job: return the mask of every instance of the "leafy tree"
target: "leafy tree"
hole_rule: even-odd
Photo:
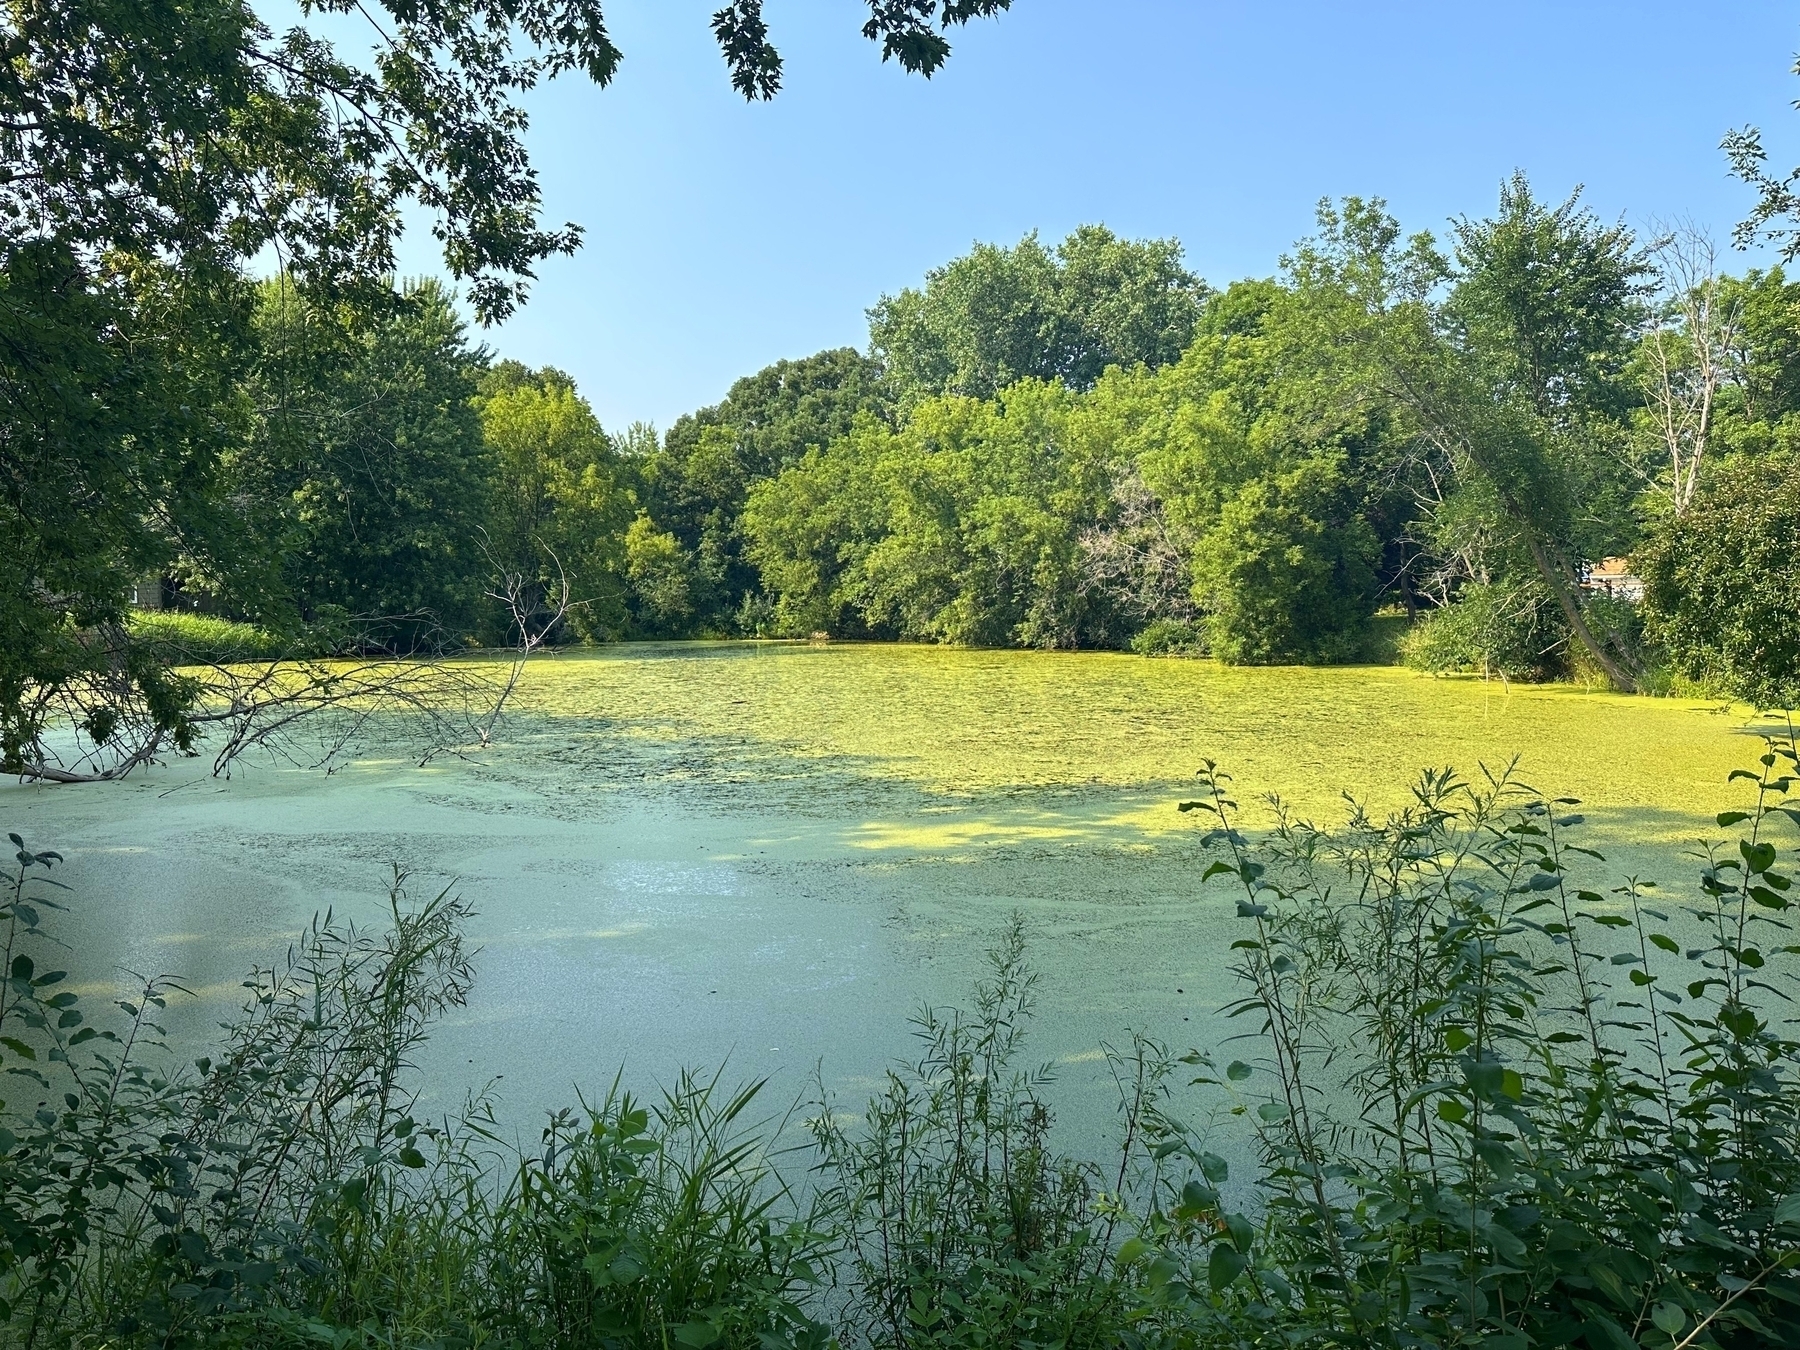
[[[1255,479],[1221,508],[1218,521],[1198,545],[1194,561],[1196,595],[1206,612],[1211,652],[1224,661],[1247,664],[1325,662],[1352,660],[1364,644],[1374,604],[1375,567],[1380,546],[1369,526],[1356,514],[1353,495],[1335,464],[1316,457],[1287,472]]]
[[[598,0],[387,0],[368,9],[352,0],[316,0],[306,11],[369,17],[375,59],[358,65],[305,26],[277,35],[241,0],[117,4],[114,0],[18,0],[0,11],[0,432],[10,573],[0,632],[0,770],[26,772],[41,761],[44,710],[94,671],[132,672],[123,692],[156,708],[154,734],[192,739],[168,672],[147,653],[131,654],[123,618],[130,581],[179,559],[242,603],[275,608],[260,584],[280,571],[264,556],[240,571],[220,464],[237,433],[253,303],[243,269],[268,256],[311,302],[382,313],[407,203],[423,206],[479,321],[502,318],[524,300],[537,262],[577,247],[579,227],[544,228],[518,95],[573,69],[604,86],[619,66]],[[947,29],[1008,8],[1008,0],[872,0],[864,33],[906,69],[930,76],[948,55]],[[712,21],[735,86],[748,97],[770,97],[782,70],[756,0],[733,0]]]
[[[733,384],[724,402],[678,419],[666,435],[662,452],[647,465],[647,489],[653,520],[676,538],[689,555],[687,623],[727,629],[747,596],[758,590],[758,574],[745,556],[738,522],[751,485],[797,463],[809,450],[821,449],[849,432],[860,414],[885,414],[889,405],[874,363],[846,347],[779,362]]]
[[[627,472],[599,423],[568,377],[550,367],[535,373],[508,361],[485,377],[477,404],[493,475],[486,491],[481,550],[490,570],[515,579],[525,617],[535,636],[552,619],[565,581],[573,604],[566,617],[574,633],[587,638],[619,634],[626,626],[624,534],[636,504]],[[509,627],[518,616],[506,615]]]
[[[831,630],[980,645],[1087,646],[1103,641],[1104,617],[1082,585],[1080,526],[1098,513],[1105,476],[1067,434],[1073,396],[1059,385],[1024,380],[989,402],[951,396],[920,404],[898,431],[867,418],[851,434],[753,489],[744,519],[752,557],[759,565],[784,631]]]
[[[908,289],[880,301],[869,313],[871,346],[903,407],[946,392],[986,399],[1019,378],[1060,379],[1071,389],[1090,389],[1108,366],[1161,365],[1177,360],[1193,333],[1206,286],[1182,266],[1180,245],[1174,240],[1122,241],[1101,225],[1081,226],[1053,251],[1044,247],[1033,232],[1012,249],[986,244],[930,273],[923,290]]]
[[[633,614],[637,631],[651,633],[680,632],[692,616],[691,557],[672,533],[657,530],[651,519],[640,511],[622,537],[626,571],[630,583]]]
[[[1630,399],[1627,365],[1642,306],[1648,265],[1628,229],[1602,224],[1574,198],[1547,207],[1517,175],[1502,190],[1499,211],[1490,219],[1457,223],[1455,264],[1443,257],[1428,234],[1406,240],[1380,203],[1349,199],[1340,210],[1321,206],[1319,237],[1298,249],[1291,271],[1315,332],[1313,350],[1350,359],[1345,378],[1402,413],[1438,457],[1454,491],[1468,483],[1493,507],[1487,530],[1527,558],[1578,642],[1619,688],[1633,688],[1635,660],[1587,620],[1579,578],[1585,559],[1628,549],[1631,489],[1624,442]]]
[[[1800,707],[1800,565],[1795,558],[1795,541],[1800,538],[1800,457],[1784,452],[1760,457],[1733,456],[1681,517],[1670,517],[1636,558],[1646,585],[1645,605],[1649,635],[1664,647],[1677,671],[1690,678],[1720,688],[1761,707]]]
[[[275,511],[286,587],[306,620],[333,612],[385,622],[376,635],[405,649],[464,639],[476,626],[491,568],[481,546],[494,467],[473,401],[485,356],[471,345],[444,289],[428,282],[406,293],[396,311],[371,326],[337,321],[271,284],[263,323],[270,355],[255,387],[268,413],[236,480]],[[512,503],[500,500],[500,521],[507,521]],[[514,543],[501,524],[503,548]]]

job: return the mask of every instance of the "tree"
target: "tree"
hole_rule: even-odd
[[[930,273],[924,288],[882,298],[869,312],[871,349],[880,361],[902,407],[946,392],[985,399],[1020,378],[1059,379],[1075,391],[1091,388],[1108,366],[1161,365],[1177,360],[1191,338],[1206,286],[1182,266],[1180,244],[1174,240],[1122,241],[1101,225],[1081,226],[1053,251],[1044,247],[1033,232],[1012,249],[986,244]]]
[[[652,607],[653,612],[686,614],[684,622],[728,629],[740,605],[760,587],[755,567],[745,556],[738,522],[752,484],[771,477],[849,433],[859,415],[885,416],[890,406],[873,361],[845,347],[776,363],[734,383],[722,403],[679,418],[666,435],[662,451],[646,467],[650,514],[659,527],[673,535],[689,555],[687,602],[680,610]]]
[[[485,324],[523,303],[537,262],[577,247],[579,227],[544,228],[518,97],[544,80],[575,69],[604,86],[619,66],[598,0],[307,1],[304,12],[367,17],[376,58],[360,66],[303,25],[275,35],[243,0],[18,0],[0,13],[0,511],[9,544],[8,598],[0,617],[0,770],[25,773],[42,764],[43,696],[104,668],[133,701],[157,710],[136,744],[191,739],[175,684],[148,652],[132,652],[123,619],[130,582],[178,560],[221,592],[272,613],[281,607],[261,586],[282,569],[235,548],[221,469],[245,414],[238,388],[252,361],[248,266],[267,257],[308,301],[380,320],[391,308],[395,246],[409,202],[426,209],[450,271]],[[1008,8],[1008,0],[872,0],[864,33],[905,69],[930,76],[948,55],[947,29]],[[747,97],[771,97],[782,71],[756,0],[734,0],[712,18],[734,85]],[[93,727],[119,725],[116,708]]]
[[[1401,411],[1459,485],[1466,482],[1493,506],[1486,525],[1505,546],[1517,548],[1551,595],[1575,638],[1620,689],[1633,689],[1635,658],[1588,622],[1580,580],[1584,560],[1630,547],[1625,422],[1632,401],[1626,371],[1640,319],[1649,265],[1626,227],[1603,225],[1572,196],[1556,207],[1538,201],[1521,175],[1504,184],[1496,216],[1457,223],[1455,265],[1441,256],[1429,234],[1406,239],[1380,203],[1348,198],[1341,210],[1320,206],[1321,234],[1298,249],[1290,267],[1306,312],[1317,327],[1313,348],[1350,363],[1345,378]]]
[[[1737,289],[1716,271],[1716,250],[1709,237],[1692,227],[1682,227],[1656,242],[1653,253],[1663,292],[1649,309],[1649,323],[1637,357],[1638,377],[1661,464],[1650,482],[1667,497],[1669,509],[1677,516],[1685,512],[1699,486],[1728,384],[1734,375],[1734,355],[1742,346],[1743,313]]]
[[[624,536],[637,504],[624,467],[588,404],[576,393],[572,380],[552,368],[533,373],[509,361],[488,374],[476,403],[491,466],[480,530],[482,555],[493,575],[510,579],[531,636],[554,636],[547,625],[563,610],[573,631],[583,637],[617,635],[626,628]],[[571,603],[559,603],[565,582]]]
[[[1671,516],[1636,559],[1646,584],[1647,629],[1682,674],[1763,707],[1791,709],[1800,705],[1800,566],[1795,559],[1795,540],[1800,537],[1800,459],[1788,452],[1761,456],[1737,456],[1724,465],[1681,517]]]
[[[1289,471],[1253,480],[1229,501],[1198,546],[1193,563],[1196,599],[1206,614],[1211,652],[1224,661],[1243,664],[1329,662],[1353,659],[1364,644],[1374,607],[1375,565],[1381,549],[1373,533],[1355,512],[1353,496],[1335,464],[1325,459],[1312,459]]]

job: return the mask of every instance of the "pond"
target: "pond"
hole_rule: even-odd
[[[1276,790],[1313,817],[1338,819],[1346,792],[1392,807],[1421,767],[1503,765],[1515,755],[1528,782],[1586,802],[1587,832],[1618,874],[1684,880],[1694,864],[1681,856],[1737,798],[1725,776],[1761,750],[1743,719],[1697,703],[1421,676],[1393,668],[1247,669],[1110,654],[1029,653],[894,646],[723,643],[621,646],[535,660],[499,743],[469,760],[365,757],[331,774],[261,765],[215,781],[198,760],[165,766],[117,785],[0,788],[0,826],[65,855],[72,910],[59,920],[90,990],[106,986],[120,969],[178,974],[195,996],[171,1011],[174,1038],[188,1044],[235,1004],[243,971],[271,960],[316,909],[375,919],[391,864],[411,869],[415,892],[455,885],[478,906],[479,979],[472,1002],[440,1030],[424,1067],[440,1109],[492,1079],[521,1132],[545,1109],[613,1081],[666,1082],[681,1065],[726,1065],[730,1078],[771,1075],[778,1101],[803,1092],[812,1071],[852,1106],[908,1043],[907,1015],[922,1002],[960,999],[980,972],[982,949],[1015,909],[1024,913],[1041,987],[1030,1057],[1056,1064],[1065,1129],[1082,1141],[1099,1135],[1113,1103],[1102,1049],[1140,1030],[1182,1049],[1231,1034],[1217,1012],[1231,994],[1227,946],[1238,935],[1226,892],[1202,887],[1196,823],[1175,811],[1202,757],[1228,768],[1253,819],[1268,819],[1256,795]]]

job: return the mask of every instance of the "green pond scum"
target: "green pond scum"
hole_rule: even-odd
[[[792,1089],[816,1062],[832,1085],[853,1090],[905,1047],[907,1014],[965,990],[994,931],[1020,911],[1042,986],[1034,1050],[1059,1066],[1063,1127],[1080,1137],[1106,1128],[1114,1106],[1101,1046],[1136,1029],[1185,1046],[1227,1035],[1229,904],[1199,886],[1204,863],[1194,822],[1177,811],[1204,759],[1230,774],[1249,826],[1272,819],[1259,794],[1278,791],[1298,812],[1335,825],[1350,793],[1391,810],[1422,768],[1453,766],[1469,777],[1517,757],[1523,781],[1584,803],[1585,837],[1616,873],[1672,881],[1694,870],[1684,851],[1716,833],[1711,814],[1736,802],[1726,776],[1760,748],[1747,715],[1694,702],[1421,675],[1395,668],[1229,668],[1205,661],[884,645],[694,643],[608,647],[534,659],[492,747],[419,766],[408,745],[374,743],[334,774],[250,763],[228,781],[208,777],[205,758],[162,765],[117,784],[0,791],[5,827],[68,857],[63,875],[88,901],[66,919],[88,988],[104,988],[122,970],[178,974],[197,997],[170,1009],[174,1034],[200,1036],[238,999],[240,972],[276,951],[319,909],[374,916],[393,863],[466,898],[478,973],[468,1006],[449,1016],[424,1053],[440,1105],[500,1074],[520,1122],[624,1065],[629,1080],[650,1083],[685,1065],[730,1064]]]

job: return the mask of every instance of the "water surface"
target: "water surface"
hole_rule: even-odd
[[[64,921],[82,978],[96,989],[124,969],[181,974],[198,996],[176,1019],[184,1041],[233,1004],[243,970],[271,958],[317,908],[373,918],[391,864],[411,868],[418,891],[453,884],[478,905],[479,981],[472,1005],[442,1028],[427,1066],[440,1105],[495,1076],[516,1121],[609,1081],[620,1066],[639,1084],[726,1059],[733,1075],[774,1074],[779,1096],[799,1092],[813,1066],[852,1102],[907,1043],[907,1014],[921,1002],[957,998],[979,971],[981,950],[1015,908],[1026,915],[1042,980],[1034,1056],[1061,1064],[1066,1117],[1090,1138],[1111,1109],[1101,1048],[1139,1029],[1179,1046],[1218,1042],[1235,924],[1228,895],[1200,887],[1195,821],[1175,811],[1202,757],[1229,768],[1252,819],[1267,819],[1256,795],[1277,790],[1308,815],[1337,818],[1345,792],[1391,807],[1420,767],[1519,764],[1532,783],[1586,801],[1592,839],[1619,869],[1672,882],[1693,868],[1679,856],[1735,798],[1723,780],[1760,748],[1741,720],[1696,703],[1421,677],[1395,668],[1242,669],[1105,654],[1053,654],[856,645],[676,644],[602,649],[534,662],[500,742],[478,756],[417,766],[394,746],[330,774],[257,765],[225,782],[205,777],[203,760],[167,765],[118,785],[0,788],[0,825],[65,854],[75,910]]]

